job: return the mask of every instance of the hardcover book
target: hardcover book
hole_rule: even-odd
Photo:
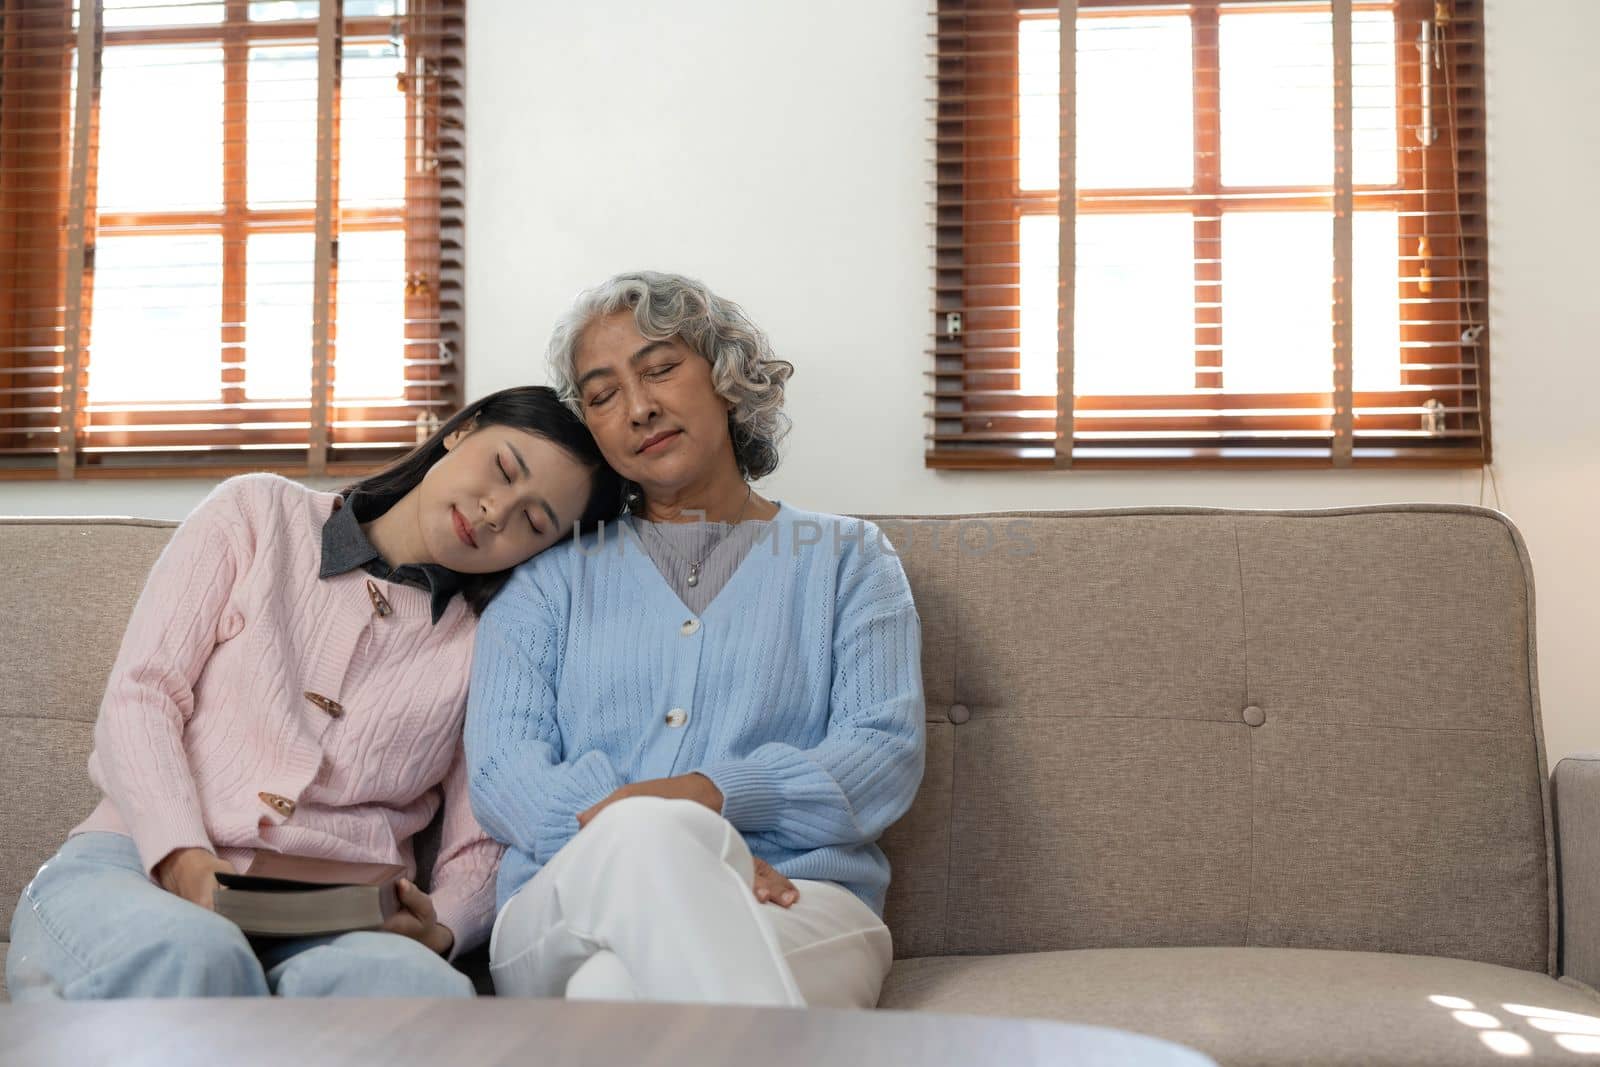
[[[378,928],[400,908],[396,883],[407,871],[402,865],[345,862],[286,855],[266,851],[258,852],[245,874],[218,873],[214,904],[217,913],[235,922],[246,934],[277,937],[311,936]]]

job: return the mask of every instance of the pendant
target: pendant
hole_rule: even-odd
[[[700,567],[700,563],[693,563],[690,567],[687,579],[687,585],[692,588],[697,586],[699,578]]]

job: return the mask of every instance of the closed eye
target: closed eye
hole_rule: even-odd
[[[507,471],[499,456],[496,457],[495,461],[497,469],[506,483],[509,484],[512,482],[512,478]]]
[[[599,406],[609,401],[615,393],[615,390],[608,390],[604,392],[595,394],[589,401],[589,406]]]
[[[655,378],[660,378],[664,377],[677,367],[678,363],[674,362],[652,368],[644,373],[646,377]]]

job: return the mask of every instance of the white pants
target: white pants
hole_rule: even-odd
[[[873,1008],[893,958],[889,930],[854,894],[830,882],[796,881],[799,898],[790,908],[758,902],[753,893],[753,859],[740,833],[719,815],[692,801],[637,797],[614,803],[582,830],[510,900],[497,918],[491,940],[491,974],[500,995],[853,1008]]]

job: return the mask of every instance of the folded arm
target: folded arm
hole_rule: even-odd
[[[579,830],[578,815],[624,784],[605,754],[594,750],[572,760],[565,760],[556,718],[556,691],[564,642],[565,617],[522,573],[516,576],[490,606],[479,623],[467,713],[466,748],[469,795],[478,820],[491,836],[545,863]]]
[[[439,852],[433,866],[430,885],[438,922],[449,929],[455,939],[449,953],[452,958],[477,945],[486,936],[495,915],[495,882],[503,846],[488,836],[474,817],[468,793],[465,748],[460,744],[442,788],[444,801]]]
[[[235,584],[249,563],[250,540],[236,485],[224,484],[176,530],[154,566],[130,618],[120,650],[109,677],[95,729],[91,777],[118,809],[149,873],[168,856],[182,849],[211,849],[198,792],[183,744],[184,727],[194,710],[194,687],[215,647],[243,623],[230,606]]]
[[[721,760],[700,769],[723,792],[723,815],[743,832],[763,834],[782,847],[799,850],[874,842],[911,805],[923,772],[925,716],[920,663],[920,625],[905,576],[894,556],[881,555],[847,572],[841,580],[835,619],[829,726],[821,743],[806,750],[784,743],[767,743],[740,758]]]

